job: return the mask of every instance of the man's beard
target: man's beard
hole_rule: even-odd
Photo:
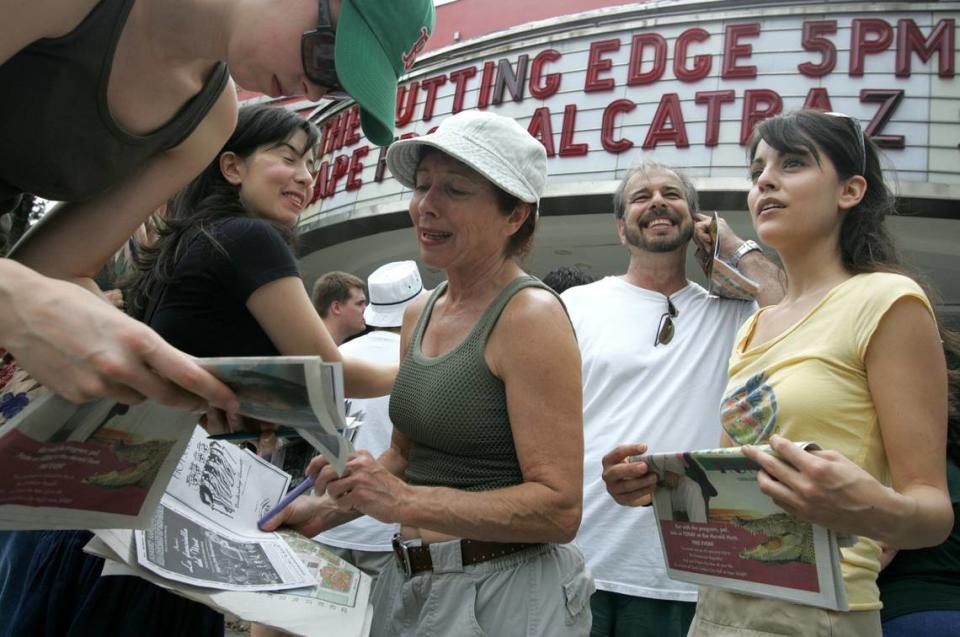
[[[625,224],[625,234],[627,242],[638,249],[650,252],[659,253],[672,252],[685,245],[692,239],[694,229],[692,222],[686,225],[679,215],[661,210],[644,215],[636,224]],[[664,218],[672,221],[680,228],[677,236],[655,237],[649,240],[644,236],[643,231],[648,223],[658,218]]]

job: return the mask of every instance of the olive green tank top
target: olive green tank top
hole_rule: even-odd
[[[198,125],[218,99],[228,82],[229,74],[224,62],[215,66],[202,89],[167,123],[151,133],[140,135],[127,132],[118,125],[109,112],[107,93],[116,46],[135,0],[101,0],[73,31],[61,37],[37,40],[0,65],[0,84],[5,90],[0,106],[0,199],[0,214],[13,208],[23,192],[58,201],[83,201],[102,193],[134,172],[152,157],[181,143]]]
[[[490,304],[464,340],[448,352],[436,357],[428,357],[422,353],[422,339],[436,301],[446,290],[446,281],[433,292],[416,325],[398,372],[389,406],[391,422],[412,442],[406,476],[407,482],[413,485],[443,486],[469,491],[483,491],[520,484],[522,477],[514,444],[503,381],[492,374],[484,360],[484,350],[490,334],[508,301],[520,290],[529,287],[549,288],[533,276],[521,276],[510,282]]]

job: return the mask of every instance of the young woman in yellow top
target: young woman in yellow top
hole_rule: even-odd
[[[885,185],[876,150],[852,117],[804,111],[764,122],[758,128],[751,151],[749,206],[759,238],[779,252],[787,277],[787,294],[778,305],[760,311],[742,328],[731,359],[729,384],[722,414],[726,444],[772,443],[780,459],[748,449],[747,454],[761,464],[760,487],[782,508],[801,519],[860,537],[855,546],[843,550],[843,571],[851,613],[835,613],[707,590],[703,591],[693,634],[718,634],[737,626],[772,634],[789,634],[791,630],[829,634],[880,635],[879,596],[876,581],[880,568],[880,542],[904,549],[939,544],[951,530],[952,512],[945,481],[947,390],[945,361],[932,306],[918,284],[901,273],[894,245],[882,222],[893,209],[893,197]],[[816,440],[828,452],[809,454],[790,444],[789,440]]]
[[[782,302],[759,311],[740,330],[730,362],[729,381],[722,407],[723,445],[749,445],[769,442],[779,455],[777,459],[747,446],[745,453],[760,464],[759,487],[789,514],[859,538],[854,547],[842,550],[842,567],[851,612],[837,612],[702,587],[690,635],[730,636],[798,635],[881,635],[877,579],[882,544],[899,548],[915,548],[940,544],[951,530],[953,516],[945,479],[947,380],[944,353],[932,307],[920,286],[901,272],[894,245],[882,222],[894,209],[894,199],[884,182],[876,147],[865,137],[857,121],[844,115],[802,111],[764,121],[758,126],[751,147],[749,208],[759,238],[780,254],[788,288]],[[645,468],[612,463],[604,469],[609,492],[622,504],[641,504],[650,491],[650,476],[642,477]],[[789,442],[810,440],[829,451],[807,453]]]

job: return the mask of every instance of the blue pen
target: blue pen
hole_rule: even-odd
[[[258,522],[258,528],[262,528],[263,525],[287,506],[295,499],[314,485],[315,476],[308,476],[283,498],[264,516]]]

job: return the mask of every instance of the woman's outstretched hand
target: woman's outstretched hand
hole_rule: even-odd
[[[169,406],[203,412],[209,404],[234,414],[238,406],[235,395],[222,383],[203,369],[191,358],[168,344],[147,326],[125,315],[88,291],[74,284],[44,277],[10,261],[4,261],[3,274],[8,277],[3,291],[9,294],[0,323],[0,346],[13,354],[19,365],[52,391],[72,402],[79,403],[105,397],[131,405],[149,398]]]

